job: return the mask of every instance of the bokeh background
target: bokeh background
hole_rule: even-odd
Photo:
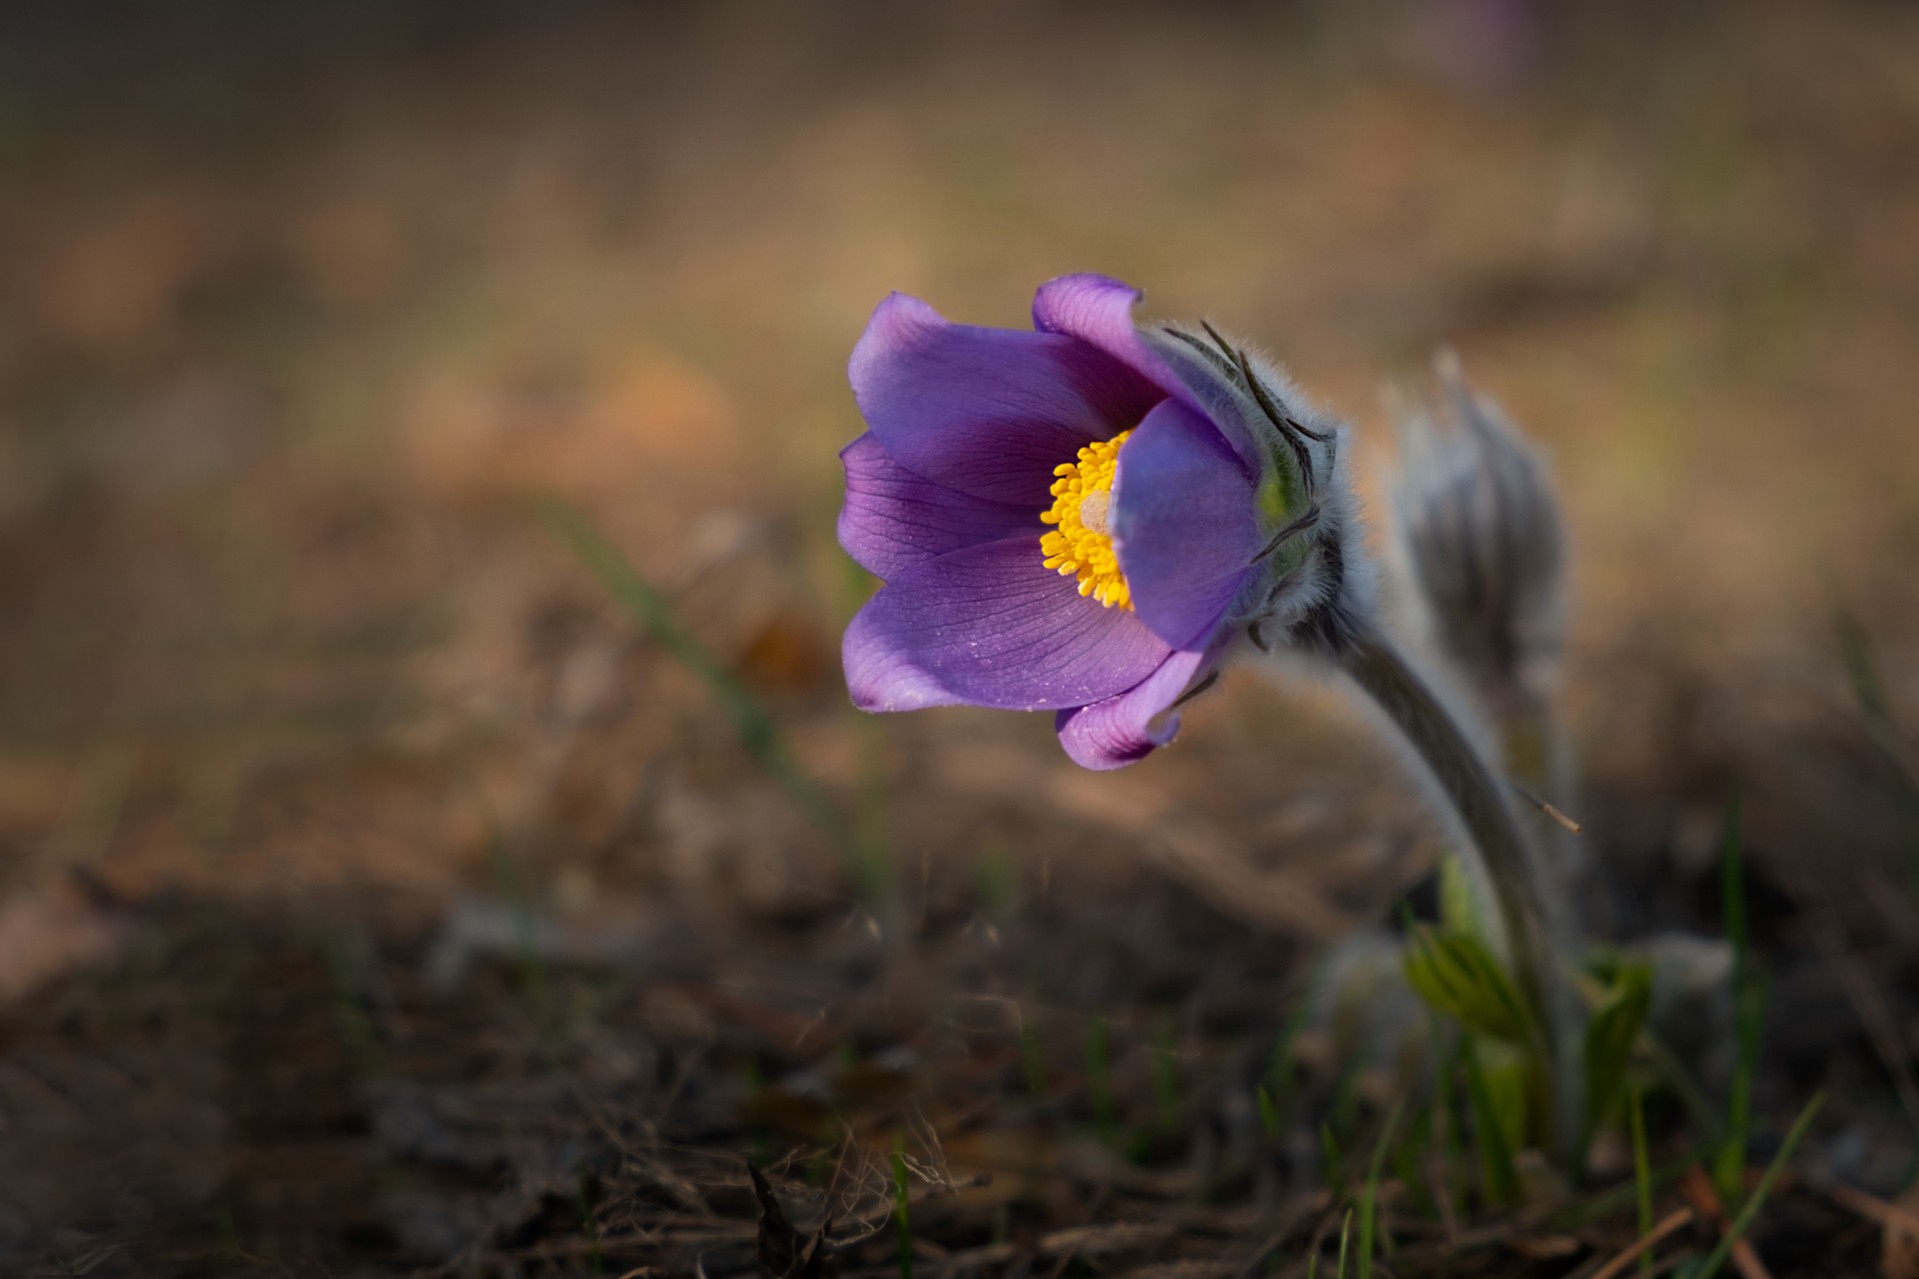
[[[1238,671],[1192,708],[1178,746],[1115,777],[1073,771],[1042,717],[945,710],[893,721],[857,717],[838,682],[837,632],[869,587],[836,550],[837,449],[861,430],[843,368],[871,306],[897,288],[966,321],[1021,326],[1037,282],[1092,269],[1142,285],[1151,315],[1208,317],[1275,355],[1320,403],[1353,423],[1368,470],[1391,451],[1380,387],[1420,379],[1442,343],[1549,451],[1574,530],[1576,598],[1564,704],[1586,778],[1573,808],[1613,886],[1594,903],[1604,931],[1712,930],[1719,815],[1740,789],[1776,981],[1770,1106],[1848,1069],[1832,1130],[1871,1133],[1843,1174],[1895,1190],[1911,1145],[1893,1079],[1908,1045],[1914,826],[1905,726],[1919,721],[1919,11],[1902,4],[1213,3],[1173,6],[987,0],[947,4],[10,4],[0,15],[0,1264],[330,1267],[584,1265],[583,1232],[643,1223],[652,1203],[752,1223],[740,1156],[778,1159],[830,1114],[872,1144],[905,1094],[959,1167],[1045,1166],[992,1204],[1072,1225],[1107,1212],[1028,1113],[996,1121],[1033,1026],[1056,1026],[1047,1093],[1070,1113],[1085,1024],[1112,1025],[1120,1093],[1151,1106],[1153,1044],[1205,1095],[1288,1014],[1308,959],[1419,884],[1439,844],[1418,797],[1331,689]],[[708,677],[633,616],[554,531],[551,498],[596,526],[778,730],[794,770],[756,759]],[[859,1067],[893,1082],[789,1086]]]

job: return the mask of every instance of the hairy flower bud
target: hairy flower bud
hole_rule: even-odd
[[[1408,568],[1419,622],[1428,642],[1463,673],[1502,724],[1533,715],[1551,698],[1560,662],[1564,629],[1564,536],[1560,509],[1541,460],[1497,406],[1470,389],[1456,355],[1444,350],[1435,361],[1438,396],[1419,403],[1397,395],[1392,406],[1401,441],[1401,463],[1389,488],[1399,549]]]

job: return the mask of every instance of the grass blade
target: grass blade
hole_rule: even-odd
[[[1813,1097],[1799,1115],[1753,1193],[1747,1200],[1714,1250],[1699,1269],[1693,1279],[1711,1279],[1724,1264],[1733,1248],[1753,1222],[1770,1192],[1778,1176],[1823,1103],[1823,1092]]]
[[[642,577],[575,507],[549,498],[535,504],[539,518],[627,611],[641,623],[650,637],[706,685],[739,736],[748,754],[780,784],[795,804],[820,829],[844,849],[857,854],[844,817],[815,780],[798,765],[776,721],[715,654],[680,619],[664,595]]]
[[[544,954],[539,944],[534,910],[507,839],[485,794],[476,781],[474,789],[485,831],[489,868],[495,883],[495,890],[511,910],[515,935],[514,956],[519,992],[531,1002],[538,1023],[544,1028],[550,1028],[553,1003]]]
[[[1295,1061],[1299,1040],[1310,1011],[1323,960],[1315,960],[1299,990],[1296,1004],[1289,1014],[1275,1043],[1266,1073],[1266,1084],[1275,1116],[1282,1113],[1290,1106],[1295,1085]]]
[[[1111,1076],[1111,1055],[1108,1026],[1104,1018],[1095,1016],[1088,1020],[1085,1043],[1085,1059],[1091,1104],[1097,1129],[1102,1141],[1111,1149],[1119,1146],[1119,1130],[1116,1101]]]
[[[1914,892],[1919,895],[1919,770],[1906,747],[1891,708],[1867,632],[1858,619],[1848,611],[1841,611],[1835,620],[1842,657],[1869,737],[1890,771],[1886,789],[1901,815],[1908,874],[1912,877]]]
[[[1022,1015],[1019,1031],[1020,1056],[1025,1081],[1030,1095],[1036,1099],[1045,1097],[1047,1072],[1045,1051],[1038,1026],[1033,1019]]]
[[[1758,1050],[1759,1008],[1750,970],[1745,900],[1740,798],[1736,791],[1728,804],[1722,839],[1722,891],[1725,925],[1734,956],[1732,980],[1738,1051],[1729,1095],[1725,1136],[1714,1162],[1714,1180],[1722,1201],[1735,1203],[1742,1192],[1750,1116],[1750,1100]]]
[[[1264,1085],[1258,1085],[1255,1090],[1255,1099],[1262,1132],[1268,1142],[1277,1145],[1282,1135],[1282,1125],[1278,1110],[1270,1094]]]
[[[1377,1191],[1383,1160],[1392,1140],[1405,1102],[1403,1098],[1397,1099],[1388,1115],[1370,1161],[1367,1178],[1359,1207],[1359,1236],[1358,1271],[1359,1279],[1371,1279],[1373,1253],[1377,1221]]]
[[[1179,1123],[1182,1099],[1178,1066],[1178,1030],[1175,1014],[1170,1009],[1162,1011],[1158,1021],[1153,1061],[1154,1086],[1158,1124],[1163,1133],[1175,1132]]]
[[[1643,1238],[1651,1233],[1654,1227],[1653,1214],[1653,1182],[1645,1130],[1643,1110],[1643,1093],[1635,1087],[1630,1094],[1629,1112],[1634,1162],[1634,1181],[1637,1201],[1639,1234]],[[1650,1269],[1653,1262],[1649,1251],[1641,1255],[1639,1267],[1642,1271]]]

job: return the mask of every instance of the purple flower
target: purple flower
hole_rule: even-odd
[[[1075,274],[1042,285],[1034,302],[1035,333],[951,324],[918,299],[895,293],[879,305],[852,356],[849,379],[869,429],[843,451],[848,495],[837,527],[845,550],[886,584],[851,622],[844,640],[844,668],[855,704],[875,712],[955,704],[1056,712],[1056,728],[1067,754],[1088,768],[1119,768],[1171,740],[1178,726],[1174,705],[1209,677],[1244,624],[1270,615],[1277,598],[1314,575],[1309,543],[1319,511],[1313,492],[1321,440],[1331,467],[1330,437],[1306,429],[1262,396],[1274,394],[1220,343],[1216,350],[1177,330],[1139,330],[1130,317],[1139,292],[1107,277]]]

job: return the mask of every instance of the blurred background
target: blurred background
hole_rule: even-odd
[[[1205,317],[1273,354],[1321,404],[1354,424],[1367,472],[1390,451],[1381,386],[1421,378],[1440,344],[1547,449],[1571,515],[1576,595],[1565,704],[1586,780],[1572,808],[1613,880],[1602,929],[1716,928],[1714,845],[1727,796],[1744,791],[1761,932],[1779,951],[1775,1105],[1848,1068],[1838,1128],[1888,1114],[1898,1149],[1858,1154],[1857,1177],[1897,1178],[1911,1156],[1893,1079],[1905,1048],[1917,834],[1902,726],[1919,722],[1919,11],[1902,4],[1134,3],[52,4],[0,9],[0,1264],[330,1267],[584,1265],[577,1239],[674,1208],[752,1223],[740,1157],[777,1158],[836,1123],[870,1137],[906,1094],[958,1169],[1060,1164],[1045,1107],[998,1124],[993,1101],[1042,1062],[1035,1094],[1071,1098],[1085,1023],[1112,1027],[1118,1095],[1153,1097],[1146,1045],[1165,1043],[1198,1096],[1286,1017],[1307,959],[1421,882],[1438,844],[1418,797],[1330,691],[1236,671],[1190,710],[1180,744],[1119,776],[1074,771],[1042,717],[957,710],[862,720],[838,680],[838,631],[870,587],[835,547],[839,448],[861,430],[843,370],[872,305],[898,288],[963,321],[1022,327],[1039,281],[1090,269],[1143,286],[1150,316]],[[665,645],[570,548],[541,498],[559,498],[619,551],[682,628]],[[1092,1221],[1092,1196],[1000,1178],[1001,1209]],[[1837,945],[1884,1015],[1873,1040],[1826,962]],[[743,747],[739,706],[777,726],[789,764]]]

